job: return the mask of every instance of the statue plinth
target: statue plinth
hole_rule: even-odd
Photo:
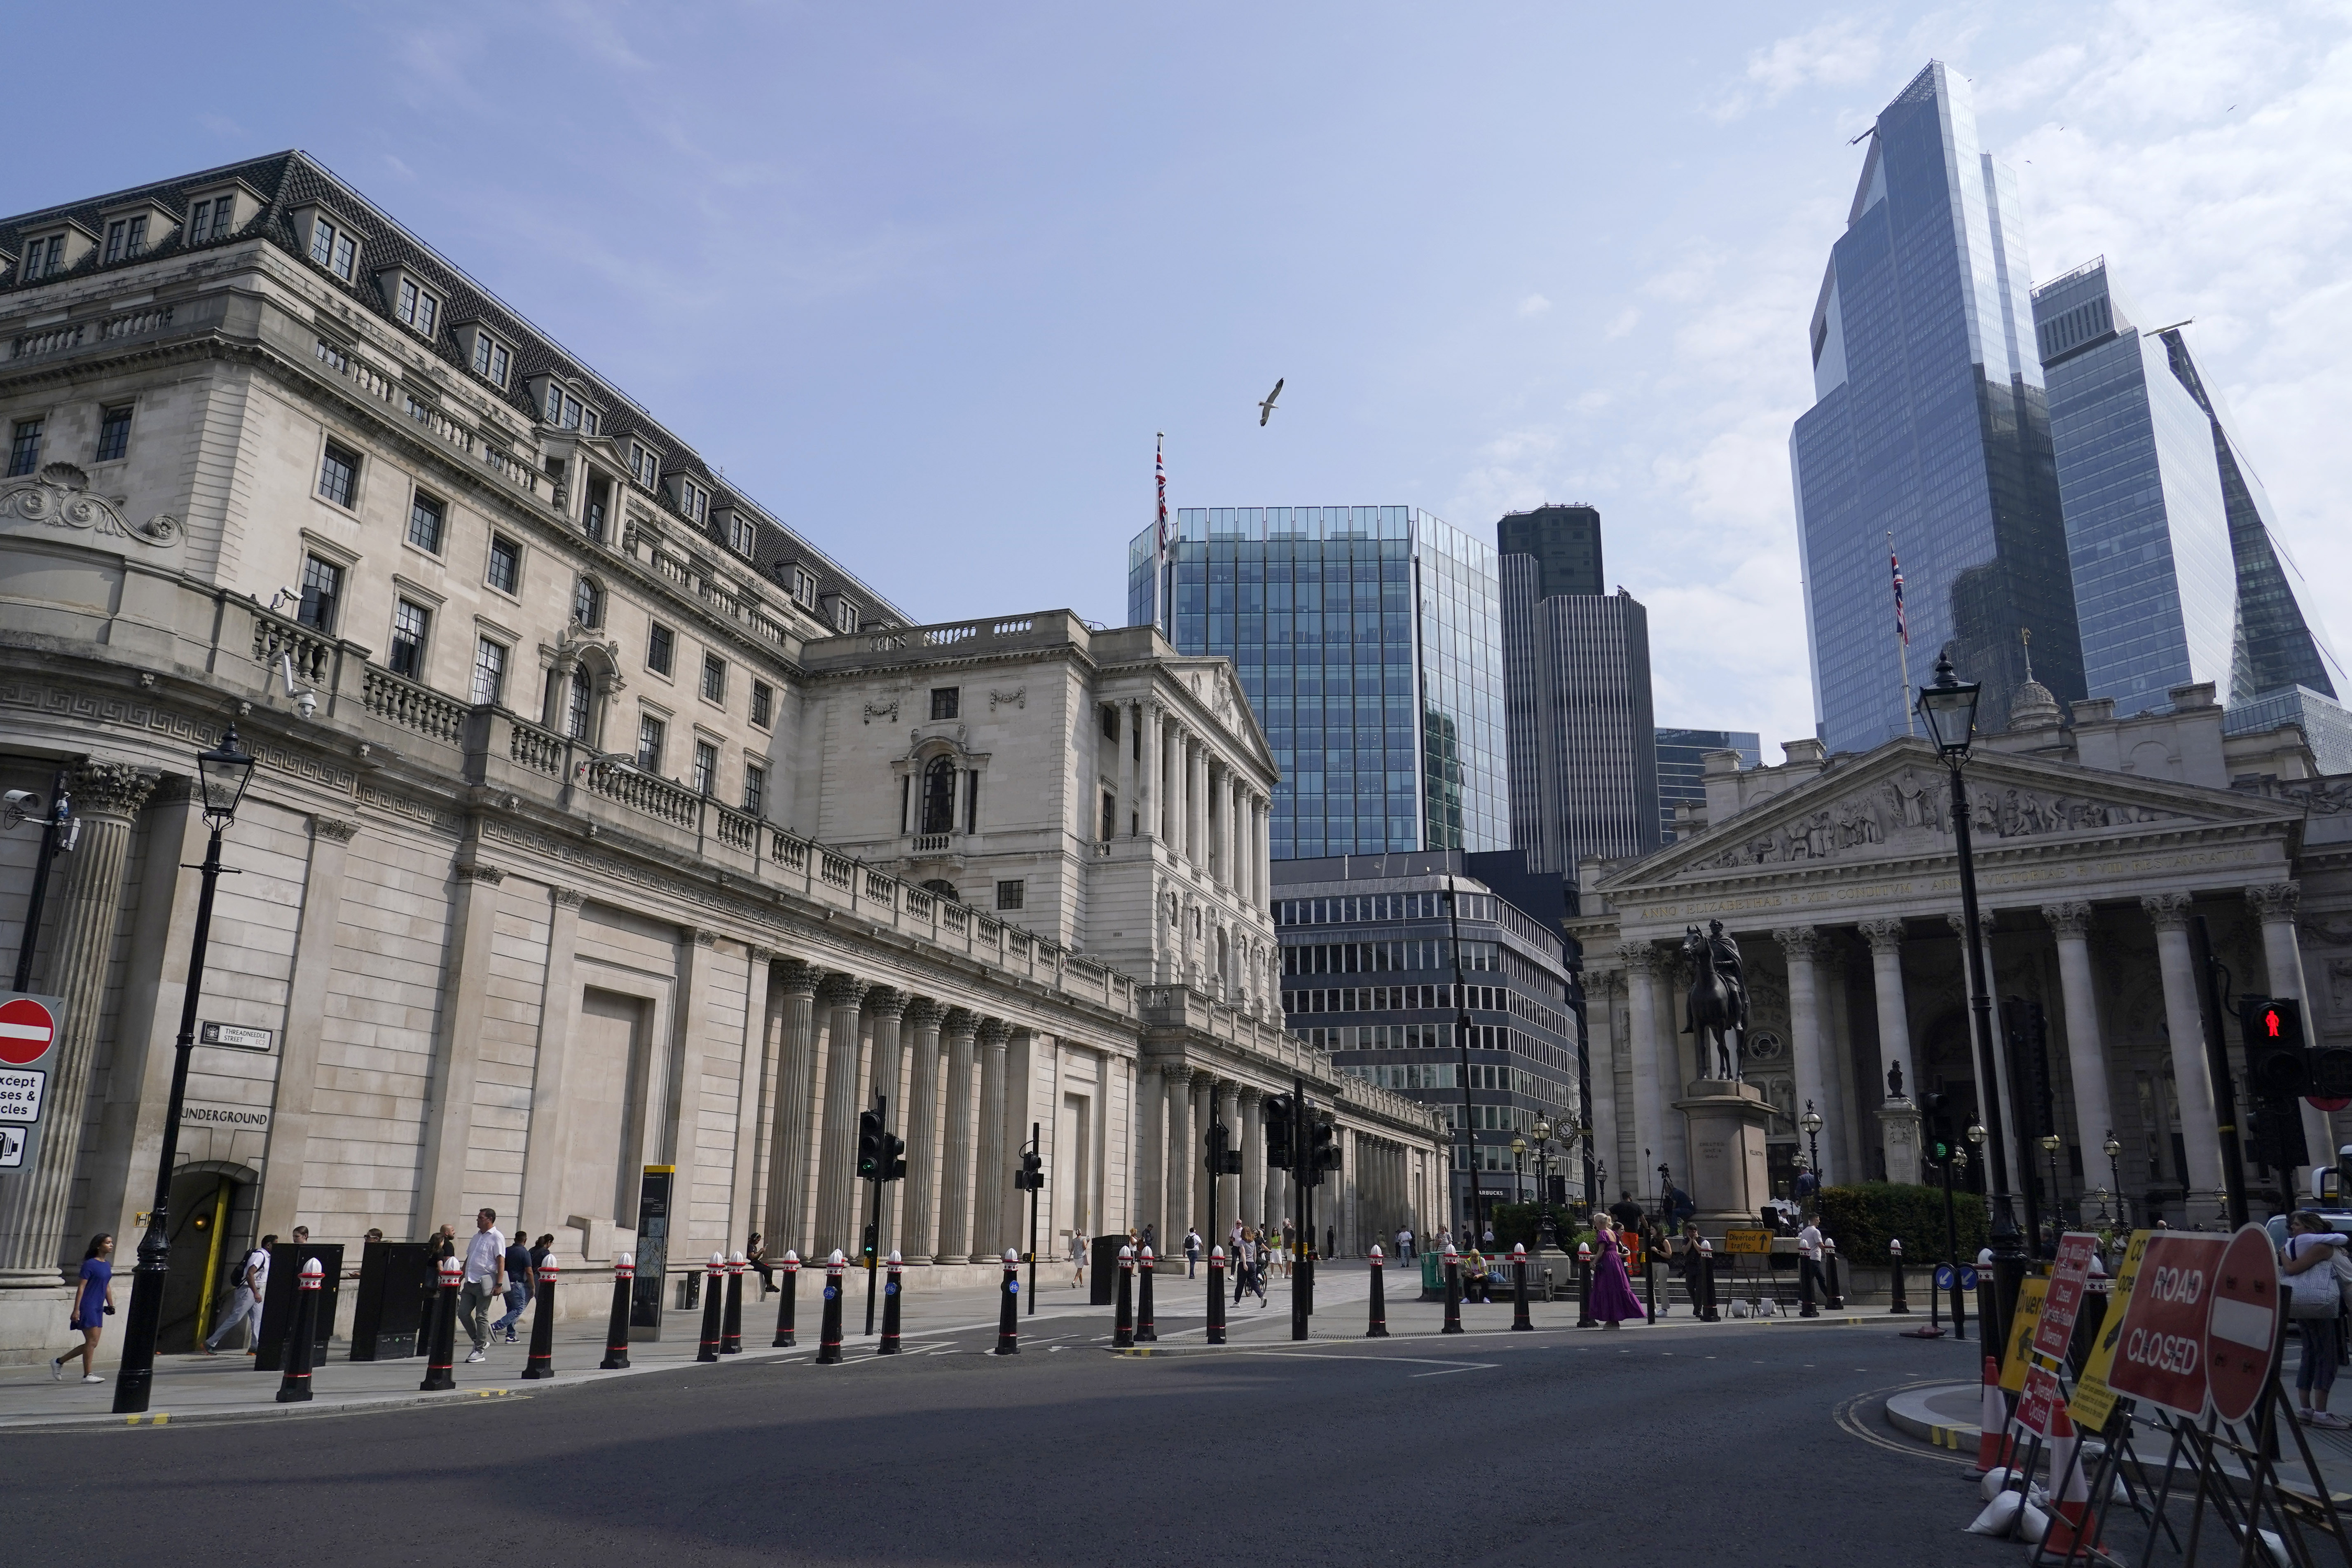
[[[1886,1100],[1876,1112],[1882,1123],[1882,1137],[1888,1181],[1893,1183],[1914,1184],[1920,1182],[1921,1158],[1921,1115],[1915,1102],[1906,1096],[1896,1096]]]
[[[1759,1089],[1737,1081],[1702,1079],[1687,1083],[1685,1097],[1674,1104],[1686,1118],[1690,1157],[1689,1184],[1702,1231],[1719,1236],[1724,1228],[1753,1226],[1769,1192],[1765,1139],[1774,1111]]]

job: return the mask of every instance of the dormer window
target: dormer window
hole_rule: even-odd
[[[242,186],[232,186],[193,194],[186,214],[186,243],[191,246],[226,239],[237,230],[258,208],[257,197]],[[156,243],[162,243],[159,230]]]
[[[632,442],[630,446],[629,468],[632,478],[647,489],[656,488],[659,475],[659,458],[654,451],[639,443]]]
[[[819,608],[818,579],[814,574],[802,567],[795,565],[790,569],[790,584],[793,599],[813,613]]]
[[[214,236],[215,201],[208,198],[193,203],[190,209],[189,228],[189,243],[193,245],[206,242]],[[221,233],[229,232],[234,215],[234,196],[226,196],[218,199],[222,209]]]
[[[125,218],[116,218],[108,222],[103,263],[110,264],[141,255],[146,249],[150,218],[148,215],[141,214]]]
[[[410,278],[403,276],[398,279],[394,304],[394,316],[404,324],[429,338],[435,333],[443,302],[437,295]]]
[[[26,240],[19,272],[19,281],[30,282],[58,275],[80,264],[96,246],[92,236],[79,225],[70,225],[61,229],[36,235]]]
[[[512,354],[509,346],[476,325],[462,330],[470,338],[469,361],[473,373],[502,389],[508,386],[512,366]]]
[[[853,634],[858,630],[860,615],[859,607],[846,596],[834,595],[830,601],[831,620],[836,630],[844,634]]]
[[[308,231],[306,252],[311,261],[348,282],[355,280],[358,237],[345,224],[317,208],[305,208],[297,213],[298,225],[307,220]]]
[[[680,475],[677,489],[677,503],[681,513],[690,521],[698,524],[706,522],[709,495],[708,489],[690,479]]]
[[[727,541],[730,549],[746,559],[755,557],[758,532],[756,521],[740,511],[730,510],[725,515]]]
[[[533,405],[544,424],[564,429],[578,430],[592,436],[599,433],[600,412],[586,403],[576,389],[550,374],[531,376],[528,382]]]

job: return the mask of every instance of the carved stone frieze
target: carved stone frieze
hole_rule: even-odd
[[[171,545],[182,531],[179,521],[166,514],[158,514],[142,524],[130,523],[118,510],[120,500],[89,492],[88,474],[73,463],[58,461],[44,465],[37,475],[21,479],[0,489],[0,517],[15,516],[35,523],[126,539],[152,548]]]

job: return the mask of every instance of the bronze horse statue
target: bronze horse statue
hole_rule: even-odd
[[[1708,1045],[1712,1040],[1719,1080],[1739,1081],[1742,1049],[1735,1051],[1732,1034],[1744,1025],[1738,993],[1717,967],[1715,952],[1706,935],[1695,927],[1687,927],[1681,952],[1695,975],[1685,1000],[1687,1022],[1684,1032],[1696,1035],[1697,1077],[1708,1078]]]

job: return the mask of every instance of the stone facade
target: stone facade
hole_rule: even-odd
[[[960,1279],[1028,1236],[1010,1175],[1035,1125],[1047,1175],[1038,1239],[1207,1222],[1199,1133],[1206,1105],[1245,1125],[1261,1096],[1304,1078],[1360,1153],[1324,1200],[1401,1221],[1434,1212],[1441,1132],[1422,1107],[1339,1074],[1280,1026],[1265,869],[1273,761],[1224,661],[1181,658],[1149,628],[1096,632],[1065,611],[920,626],[725,483],[682,442],[315,165],[291,154],[148,189],[171,225],[141,254],[0,284],[0,432],[31,458],[0,485],[0,775],[43,795],[63,766],[84,831],[50,879],[34,987],[68,998],[67,1039],[38,1168],[0,1175],[0,1359],[32,1356],[65,1320],[63,1274],[95,1229],[134,1242],[154,1188],[205,829],[188,795],[194,759],[231,721],[261,765],[226,842],[199,1017],[271,1032],[268,1050],[194,1049],[173,1188],[174,1272],[163,1343],[185,1347],[209,1255],[305,1223],[320,1240],[418,1237],[488,1205],[595,1272],[632,1244],[642,1167],[676,1167],[672,1268],[763,1232],[773,1253],[855,1248],[866,1191],[853,1173],[856,1112],[880,1093],[908,1147],[908,1179],[886,1190],[885,1246]],[[35,837],[0,835],[0,946],[22,942]],[[1261,1148],[1219,1210],[1265,1218],[1283,1196]],[[76,213],[0,220],[0,258]],[[322,221],[363,237],[356,260],[313,248]],[[198,236],[194,206],[218,188],[236,222]],[[437,307],[401,319],[415,281]]]

